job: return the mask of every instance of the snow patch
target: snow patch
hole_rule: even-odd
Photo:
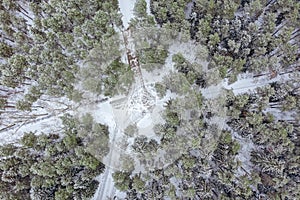
[[[25,132],[26,133],[32,132],[38,135],[44,133],[48,134],[49,133],[59,133],[59,129],[60,131],[63,127],[59,116],[49,116],[49,118],[43,118],[42,117],[40,121],[35,121],[34,123],[30,123],[25,125],[20,124],[19,128],[7,131],[0,134],[0,145],[1,145],[18,142],[18,140],[22,138]]]
[[[153,15],[151,13],[150,4],[150,0],[146,0],[147,6],[147,14],[149,15]]]
[[[145,128],[151,126],[151,125],[153,122],[150,114],[148,112],[137,124],[138,128]]]
[[[136,0],[119,0],[119,4],[120,10],[122,14],[122,18],[123,24],[125,29],[129,27],[130,20],[134,18],[134,16],[133,11]]]

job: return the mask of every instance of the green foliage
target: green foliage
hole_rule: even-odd
[[[15,146],[11,144],[6,144],[8,145],[1,146],[0,149],[0,156],[3,157],[8,156],[14,154],[15,150],[16,152],[16,148]]]
[[[149,139],[146,137],[142,135],[141,135],[137,137],[136,137],[132,146],[132,147],[136,152],[144,154],[145,153],[149,153],[156,152],[158,148],[158,143],[153,139]]]
[[[182,54],[178,53],[179,54],[175,54],[172,56],[172,60],[175,64],[175,67],[178,71],[179,72],[186,74],[193,69],[191,69],[191,64],[186,60]]]
[[[145,181],[142,180],[140,176],[135,175],[132,180],[132,187],[137,190],[137,191],[142,192],[144,191],[145,185],[146,184]]]
[[[2,61],[0,73],[1,73],[0,82],[11,89],[25,85],[29,85],[26,98],[18,102],[16,108],[22,110],[30,110],[31,106],[42,94],[46,94],[54,96],[67,96],[78,101],[80,94],[73,92],[73,86],[76,80],[75,75],[79,68],[78,63],[86,59],[89,51],[98,46],[109,38],[115,35],[114,26],[120,27],[121,15],[120,15],[117,1],[107,1],[77,2],[64,0],[47,2],[43,1],[25,2],[18,1],[5,1],[2,6],[1,17],[3,24],[1,30],[3,39],[0,44],[0,54]],[[31,87],[38,87],[40,94],[34,94],[34,91],[30,90]],[[32,16],[28,15],[32,12]]]
[[[275,116],[272,113],[274,108],[285,110],[287,106],[291,106],[293,111],[298,110],[294,106],[293,100],[297,95],[292,92],[295,86],[295,80],[291,80],[284,84],[274,83],[264,87],[257,89],[255,93],[235,96],[231,101],[229,108],[233,111],[236,109],[241,113],[237,116],[233,116],[233,112],[229,112],[230,120],[229,125],[235,132],[243,137],[251,138],[251,142],[260,147],[251,151],[251,162],[256,166],[251,174],[255,173],[259,174],[259,180],[254,180],[250,183],[257,185],[259,193],[264,195],[269,198],[296,198],[299,194],[295,186],[298,175],[294,174],[294,168],[300,166],[294,162],[298,159],[298,155],[295,150],[297,143],[291,135],[295,134],[295,128],[299,126],[296,121],[282,119],[278,121],[279,115]],[[234,143],[232,147],[232,152],[237,153],[241,145]],[[249,189],[246,190],[248,196],[250,194]],[[268,109],[267,113],[263,112]],[[282,192],[287,190],[290,192]]]
[[[138,132],[138,129],[136,124],[130,124],[129,127],[128,125],[124,131],[125,134],[131,137],[135,136]]]
[[[191,157],[185,157],[182,159],[184,167],[187,168],[193,168],[195,166],[196,162],[195,158]]]
[[[163,98],[166,94],[166,86],[160,83],[155,83],[155,87],[156,91],[157,92],[159,97]]]
[[[33,148],[36,143],[37,139],[37,137],[34,133],[30,132],[31,133],[28,133],[22,137],[21,142],[21,144],[25,146],[26,147]]]
[[[55,193],[55,200],[63,200],[70,199],[71,195],[71,193],[70,193],[65,189],[62,188],[58,189]]]
[[[172,61],[177,64],[180,65],[182,65],[187,62],[183,55],[180,53],[176,54],[175,53],[172,57]]]
[[[185,17],[186,6],[191,0],[151,0],[151,11],[158,24],[173,34],[154,34],[150,41],[139,41],[141,48],[137,48],[139,59],[144,69],[151,71],[164,65],[168,54],[169,38],[176,32],[193,39],[196,45],[204,45],[207,50],[203,59],[208,59],[210,71],[203,75],[199,66],[188,62],[181,53],[173,55],[172,60],[177,71],[169,74],[162,83],[156,83],[155,87],[160,97],[164,97],[167,90],[180,95],[175,100],[167,103],[164,115],[165,124],[157,127],[155,131],[161,138],[161,142],[141,136],[134,139],[133,149],[141,155],[146,156],[169,144],[182,145],[178,134],[186,138],[184,154],[162,170],[155,169],[147,174],[132,175],[126,172],[115,172],[113,176],[117,188],[128,193],[127,199],[198,199],[254,199],[258,198],[273,199],[299,199],[299,116],[299,81],[274,83],[248,94],[236,95],[228,94],[226,99],[227,119],[227,131],[222,131],[212,125],[216,119],[209,121],[207,116],[214,104],[214,100],[205,102],[196,85],[204,87],[225,78],[231,83],[235,82],[240,72],[253,72],[257,77],[265,73],[273,77],[288,73],[290,81],[298,77],[299,45],[299,2],[294,0],[284,1],[195,0],[192,6],[193,18]],[[4,0],[1,4],[0,81],[1,85],[0,110],[13,107],[25,111],[31,111],[33,103],[43,95],[62,96],[66,95],[71,99],[78,102],[82,99],[82,92],[73,89],[79,68],[78,63],[85,62],[79,74],[84,88],[98,95],[113,96],[119,94],[126,94],[132,83],[133,73],[129,66],[120,61],[119,41],[114,29],[122,26],[117,0],[109,1],[18,1]],[[87,114],[78,119],[67,116],[62,118],[65,127],[62,134],[36,135],[31,132],[24,135],[18,144],[0,146],[0,199],[86,199],[91,198],[99,183],[92,179],[103,171],[104,166],[100,161],[108,151],[109,134],[106,126],[96,123],[91,115]],[[137,0],[134,9],[135,18],[130,23],[135,31],[141,26],[156,26],[153,18],[146,13],[147,6],[145,0]],[[16,94],[24,85],[28,85],[23,99],[12,103],[9,95]],[[131,125],[125,131],[129,136],[134,136],[137,128]],[[134,159],[128,158],[126,164],[132,173]],[[180,187],[180,195],[175,191]],[[178,183],[176,187],[171,183]]]
[[[126,172],[116,171],[112,176],[114,180],[116,188],[122,191],[127,191],[125,190],[129,189],[131,183],[130,174]]]
[[[6,58],[8,58],[12,56],[13,54],[13,48],[7,44],[3,42],[0,42],[0,56]]]
[[[104,64],[102,63],[100,58],[95,58],[96,59],[100,59],[99,61],[100,63],[94,61],[89,63],[86,67],[82,69],[81,75],[83,79],[83,84],[84,88],[96,94],[103,94],[106,96],[113,96],[119,94],[126,94],[131,86],[133,79],[133,73],[128,65],[121,62],[120,58],[114,59],[112,62]],[[94,50],[93,55],[99,50],[95,49]]]
[[[145,0],[137,0],[134,7],[134,10],[133,10],[136,17],[141,18],[145,18],[147,15],[147,4]]]
[[[107,154],[109,150],[108,146],[109,140],[109,134],[108,127],[101,124],[95,122],[92,116],[88,113],[83,116],[82,117],[79,121],[80,125],[81,123],[81,128],[78,132],[78,134],[82,140],[86,148],[85,151],[88,152],[96,158],[96,159],[101,160]],[[93,166],[94,161],[90,160],[91,161],[86,161],[86,162],[91,164],[91,168],[96,166]]]
[[[175,69],[179,72],[185,75],[185,76],[187,80],[191,85],[195,83],[197,78],[201,76],[201,71],[200,66],[194,63],[192,64],[180,53],[173,55],[172,60],[175,64],[174,65]]]
[[[18,110],[25,111],[31,111],[31,109],[32,103],[28,101],[24,100],[21,100],[16,103],[16,107]]]
[[[168,56],[168,52],[167,50],[154,47],[150,47],[152,48],[147,48],[143,49],[138,52],[139,60],[141,63],[142,64],[141,67],[146,69],[148,71],[152,71],[155,69],[160,69],[163,64],[164,66],[165,62],[165,61]]]
[[[1,154],[0,173],[2,176],[0,182],[0,197],[3,199],[30,199],[29,195],[38,196],[43,199],[72,199],[76,196],[81,199],[91,198],[99,183],[92,179],[104,171],[104,165],[84,148],[83,138],[79,137],[77,133],[80,129],[79,122],[70,116],[63,117],[64,127],[63,134],[66,135],[62,138],[57,135],[52,134],[48,135],[41,134],[37,135],[31,132],[24,135],[20,141],[20,145],[10,145],[1,146],[0,150]],[[88,121],[89,116],[85,116],[85,121]],[[103,127],[101,130],[108,130]],[[99,127],[94,130],[100,130]]]
[[[172,92],[176,93],[179,95],[184,95],[188,94],[189,91],[191,87],[191,85],[188,81],[185,75],[181,73],[171,73],[167,78],[166,76],[163,82],[166,86],[167,90],[168,89]]]
[[[185,20],[185,15],[184,10],[186,5],[189,1],[188,0],[172,1],[171,2],[166,0],[152,0],[154,1],[150,1],[151,11],[153,13],[158,24],[162,25],[165,24],[172,23],[172,26],[177,27],[179,27],[179,31],[182,27],[182,25]]]

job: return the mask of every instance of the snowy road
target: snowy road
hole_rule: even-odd
[[[253,78],[253,74],[240,74],[238,80],[232,84],[227,84],[229,83],[225,80],[220,83],[219,84],[210,86],[206,88],[201,89],[201,92],[204,97],[208,99],[212,99],[216,98],[221,94],[222,94],[223,89],[232,90],[235,95],[245,93],[250,91],[254,91],[256,88],[265,86],[270,83],[278,81],[280,82],[289,79],[289,75],[287,74],[278,75],[278,76],[272,79],[270,79],[269,75],[264,75],[258,78]]]
[[[100,184],[94,196],[93,200],[105,200],[105,199],[110,197],[111,199],[115,194],[116,190],[114,186],[112,175],[114,171],[114,170],[110,167],[114,165],[112,163],[115,156],[115,149],[113,149],[116,145],[116,138],[119,133],[120,129],[119,129],[116,124],[113,131],[110,135],[111,140],[110,145],[110,151],[108,155],[107,154],[105,162],[106,167],[105,172],[99,177],[101,177]],[[119,4],[120,10],[123,16],[122,17],[123,25],[125,28],[129,27],[129,23],[130,21],[133,17],[133,10],[135,2],[135,0],[119,0]],[[113,121],[115,119],[116,119],[114,115]],[[110,114],[115,115],[112,113]],[[126,39],[125,36],[124,39]],[[128,59],[128,54],[127,57]]]
[[[100,184],[94,196],[93,200],[103,200],[109,197],[113,197],[116,191],[115,187],[114,186],[112,175],[113,174],[113,170],[110,166],[114,155],[113,152],[114,152],[112,148],[108,156],[108,163],[106,163],[106,167],[104,172],[100,177],[100,181],[99,179]],[[110,146],[113,147],[115,146],[117,132],[118,130],[116,127],[115,130],[113,134],[112,133],[113,137],[112,142]]]

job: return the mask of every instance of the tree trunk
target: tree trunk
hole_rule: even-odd
[[[283,27],[277,29],[277,31],[276,29],[274,33],[272,33],[272,36],[276,35],[281,29]]]
[[[273,36],[277,33],[283,28],[285,27],[287,21],[283,21],[280,25],[276,27],[278,29],[276,30],[275,31],[272,35]]]
[[[0,88],[0,91],[7,92],[9,92],[9,90],[7,89]]]
[[[1,33],[1,37],[5,39],[6,40],[10,41],[10,42],[14,43],[15,41],[7,37],[2,34]]]
[[[296,34],[296,33],[300,32],[300,28],[296,28],[292,33],[292,35]]]
[[[257,74],[253,76],[254,78],[264,76],[270,75],[270,73],[266,73],[264,74]]]
[[[27,10],[26,10],[21,6],[17,3],[16,3],[18,8],[16,9],[25,16],[32,21],[33,21],[33,17],[32,19],[28,14]]]
[[[268,1],[265,7],[267,7],[276,2],[278,0],[272,0]]]

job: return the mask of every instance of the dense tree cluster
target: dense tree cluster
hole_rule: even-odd
[[[135,18],[131,19],[130,24],[134,27],[140,27],[151,26],[155,25],[155,22],[153,16],[148,15],[147,10],[147,2],[144,0],[137,0],[135,3],[133,11]]]
[[[103,63],[98,59],[102,56],[99,56],[100,52],[104,52],[97,49],[93,50],[98,52],[96,60],[89,60],[85,67],[81,71],[81,77],[83,81],[83,87],[87,90],[98,95],[102,94],[111,97],[120,94],[127,94],[132,83],[134,79],[134,74],[129,65],[122,62],[120,58],[116,58],[116,59],[108,63],[107,62]],[[108,58],[110,57],[105,57]]]
[[[103,172],[104,166],[89,149],[89,137],[86,136],[86,131],[90,131],[91,127],[87,126],[102,126],[87,120],[88,116],[84,118],[82,123],[85,127],[80,126],[79,121],[68,115],[63,118],[64,127],[61,133],[56,133],[47,135],[43,134],[37,135],[31,132],[24,135],[21,139],[19,144],[8,144],[0,147],[1,156],[0,167],[0,173],[1,177],[0,184],[0,195],[1,199],[54,199],[58,200],[75,199],[86,199],[92,197],[99,184],[94,178]],[[103,127],[101,128],[92,128],[96,134],[107,133],[107,128]]]
[[[152,143],[145,137],[137,138],[134,145],[136,152],[141,153],[141,161],[148,162],[152,159],[149,155],[149,151],[154,155],[159,154],[160,150],[170,150],[173,160],[165,167],[155,167],[139,174],[132,173],[133,170],[124,172],[116,172],[114,179],[120,185],[119,190],[126,191],[127,199],[161,199],[165,198],[180,199],[298,199],[300,194],[298,189],[299,181],[299,94],[299,84],[296,77],[283,83],[275,82],[257,89],[253,92],[239,95],[234,95],[231,91],[227,91],[224,104],[228,118],[226,130],[221,130],[212,124],[206,123],[216,114],[204,109],[208,102],[204,99],[201,106],[195,108],[195,102],[187,116],[183,111],[188,111],[187,107],[183,108],[187,100],[173,99],[167,102],[164,117],[165,123],[156,127],[156,132],[160,137],[160,143]],[[245,163],[243,155],[239,155],[241,149],[248,145],[245,141],[252,144],[255,148],[249,148],[249,163]],[[142,181],[141,188],[133,186],[137,175],[138,181]],[[282,112],[283,116],[277,114]]]
[[[243,137],[250,137],[253,143],[259,147],[251,151],[251,162],[254,164],[253,173],[258,173],[261,180],[258,184],[258,190],[261,195],[269,198],[298,199],[300,194],[298,189],[299,181],[299,157],[300,153],[299,148],[299,104],[299,83],[294,81],[290,81],[285,84],[275,82],[265,87],[257,89],[255,93],[241,95],[233,97],[229,94],[227,103],[230,119],[228,123],[235,131]],[[286,114],[291,114],[295,113],[295,116],[289,119],[273,114],[277,109]]]
[[[300,3],[295,0],[287,1],[276,0],[234,1],[216,1],[212,0],[206,1],[198,0],[194,2],[192,10],[194,16],[190,18],[190,24],[188,30],[190,30],[191,38],[208,47],[209,53],[210,68],[216,68],[219,72],[222,78],[228,77],[233,83],[236,79],[237,75],[241,72],[249,71],[258,74],[266,71],[273,75],[284,72],[290,72],[295,70],[295,65],[299,60],[299,26],[300,16],[299,11]],[[151,5],[152,11],[158,23],[167,26],[168,22],[182,29],[186,29],[186,20],[183,15],[187,2],[183,1],[158,1],[152,0]]]
[[[149,171],[138,174],[118,171],[114,176],[115,181],[119,183],[118,189],[127,193],[126,199],[160,199],[164,198],[181,199],[298,199],[300,194],[298,189],[299,181],[299,87],[298,81],[292,80],[282,84],[276,82],[258,89],[252,93],[235,96],[231,91],[227,91],[225,106],[229,117],[227,130],[219,130],[205,121],[211,118],[211,114],[199,107],[197,111],[202,115],[196,115],[197,120],[191,116],[188,120],[180,111],[180,107],[177,103],[178,100],[171,100],[167,102],[164,118],[166,123],[155,129],[162,140],[149,148],[150,142],[144,136],[136,140],[134,146],[142,155],[145,161],[149,161],[148,153],[151,151],[158,155],[159,149],[169,150],[172,144],[177,147],[184,143],[184,147],[175,149],[182,151],[171,154],[178,157],[168,165],[163,167],[153,168]],[[249,149],[250,163],[245,165],[241,159],[245,159],[238,154],[245,144],[240,139],[236,139],[232,132],[236,132],[241,137],[252,143],[256,148]],[[273,115],[276,110],[291,114],[291,119]],[[138,181],[142,181],[140,189],[133,185],[138,175]],[[182,140],[181,134],[186,139]]]
[[[248,199],[255,197],[255,192],[251,191],[250,185],[248,185],[247,176],[243,177],[235,177],[233,172],[237,170],[239,166],[239,161],[234,158],[240,148],[239,142],[233,140],[230,132],[223,132],[222,136],[211,151],[212,151],[210,162],[201,153],[201,147],[199,146],[192,149],[189,149],[170,165],[162,169],[155,169],[147,173],[138,174],[130,176],[130,173],[118,172],[115,173],[114,178],[117,182],[122,183],[122,187],[118,187],[118,189],[127,191],[127,199],[161,199],[167,197],[173,199],[183,198],[190,199],[233,199]],[[134,183],[137,181],[142,182],[137,189]],[[255,177],[251,177],[249,181],[254,183],[251,179],[255,180]]]
[[[170,163],[166,162],[168,158],[161,158],[168,165],[151,168],[138,174],[133,173],[133,170],[124,172],[120,171],[115,173],[114,180],[120,184],[119,190],[125,191],[127,195],[126,199],[284,199],[296,199],[300,198],[299,187],[299,89],[297,64],[299,60],[299,2],[295,1],[286,2],[273,0],[235,1],[192,1],[192,12],[189,20],[185,18],[186,6],[190,1],[165,1],[151,0],[151,11],[156,21],[161,27],[182,32],[188,30],[194,42],[206,46],[208,54],[206,58],[209,62],[208,68],[210,72],[203,72],[201,66],[190,62],[181,54],[173,54],[172,59],[176,71],[171,72],[163,81],[154,85],[161,98],[169,91],[178,95],[174,98],[166,102],[165,110],[163,116],[165,123],[156,125],[154,131],[161,140],[153,142],[145,137],[136,138],[133,149],[140,154],[140,163],[154,162],[150,156],[166,153],[172,153],[173,159]],[[236,81],[238,75],[242,72],[252,72],[257,77],[264,75],[274,78],[279,75],[285,79],[257,89],[253,92],[236,95],[231,91],[226,91],[226,95],[217,100],[208,100],[203,98],[197,86],[204,87],[211,85],[214,77],[221,79],[228,78],[230,83]],[[223,128],[209,121],[214,118],[225,118],[227,123]],[[225,112],[223,117],[213,107],[217,103]],[[136,181],[142,181],[140,189],[135,186]]]
[[[155,17],[157,23],[160,25],[166,24],[166,27],[174,28],[174,30],[179,29],[188,29],[189,24],[187,20],[185,20],[185,8],[188,2],[191,2],[188,0],[182,0],[170,1],[172,2],[165,0],[151,0],[151,13],[153,13]]]
[[[141,67],[147,70],[147,71],[151,71],[157,68],[159,69],[165,64],[165,60],[168,56],[168,51],[164,49],[160,49],[155,47],[149,47],[151,48],[146,48],[139,51],[138,54],[141,63]]]
[[[18,103],[17,107],[22,110],[30,110],[30,105],[38,99],[43,94],[48,94],[56,96],[68,95],[71,97],[72,95],[76,72],[78,71],[78,64],[87,57],[89,51],[98,46],[105,40],[115,34],[115,26],[120,27],[122,23],[117,0],[111,1],[58,1],[54,0],[48,1],[16,1],[8,0],[6,1],[1,1],[1,39],[0,43],[1,47],[1,71],[0,75],[1,85],[9,89],[20,87],[25,84],[33,86],[25,96],[23,100]]]

